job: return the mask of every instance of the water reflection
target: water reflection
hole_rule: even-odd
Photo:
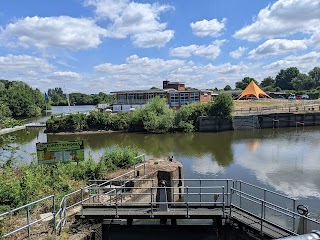
[[[312,204],[318,205],[317,199],[320,198],[320,168],[319,159],[320,127],[307,127],[303,130],[302,128],[253,130],[245,131],[232,131],[217,133],[182,133],[153,135],[140,133],[100,133],[96,134],[48,135],[44,134],[42,130],[31,129],[9,134],[16,137],[16,144],[20,146],[21,152],[18,153],[23,156],[23,161],[30,162],[30,154],[35,154],[36,150],[35,146],[36,142],[56,141],[69,140],[84,140],[86,158],[90,153],[96,160],[100,157],[106,148],[121,146],[132,146],[138,148],[140,152],[155,157],[172,155],[183,163],[185,178],[204,178],[208,177],[241,179],[256,185],[280,192],[290,196],[309,201],[308,205]]]
[[[159,135],[157,134],[131,133],[112,133],[90,134],[83,135],[79,134],[73,135],[48,135],[48,141],[75,140],[83,140],[88,147],[93,150],[96,150],[108,148],[116,146],[132,146],[141,150],[141,152],[157,157],[162,156],[182,154],[198,158],[207,155],[211,156],[211,160],[221,166],[227,166],[231,164],[233,160],[232,144],[233,140],[233,134],[228,134],[196,133],[186,133],[164,134]]]

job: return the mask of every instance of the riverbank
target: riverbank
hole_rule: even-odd
[[[5,134],[10,133],[21,130],[25,129],[27,127],[24,125],[22,126],[16,126],[12,128],[8,128],[0,129],[0,135],[4,135]]]

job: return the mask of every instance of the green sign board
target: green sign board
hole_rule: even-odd
[[[37,143],[36,145],[37,151],[38,163],[52,163],[59,162],[80,161],[84,160],[84,148],[83,141],[81,140],[79,141],[67,141],[57,142],[41,143]]]

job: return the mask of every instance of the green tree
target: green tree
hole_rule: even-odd
[[[224,91],[228,91],[232,90],[231,86],[230,85],[226,85],[224,88]]]
[[[261,83],[261,87],[274,87],[275,83],[275,82],[274,78],[273,78],[269,76],[270,77],[268,77],[264,79],[263,80]]]
[[[293,88],[291,82],[294,78],[298,76],[299,72],[299,70],[295,67],[290,67],[285,70],[281,69],[275,79],[275,85],[276,87],[280,87],[283,90],[292,90]]]
[[[258,85],[260,84],[253,78],[249,77],[245,77],[242,81],[238,82],[236,82],[236,88],[242,89],[243,90],[248,86],[251,81],[253,81]]]
[[[218,95],[213,104],[212,103],[209,109],[209,114],[210,116],[214,116],[223,119],[231,119],[234,108],[234,102],[232,98],[229,94],[223,93],[222,93]]]
[[[310,77],[314,80],[317,86],[320,86],[320,67],[315,67],[310,71],[308,72],[310,73],[308,73]]]
[[[305,90],[309,90],[315,87],[316,86],[316,82],[315,81],[312,77],[306,74],[303,74],[299,73],[291,82],[291,84],[296,91]]]

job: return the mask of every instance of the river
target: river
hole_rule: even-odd
[[[52,142],[66,140],[83,140],[85,147],[85,156],[98,160],[106,148],[113,148],[117,146],[132,146],[149,157],[172,156],[183,163],[185,178],[229,178],[237,180],[241,180],[296,198],[300,203],[308,205],[312,213],[311,217],[319,218],[320,212],[319,206],[320,190],[320,166],[319,159],[320,127],[307,127],[303,128],[270,129],[230,131],[215,133],[185,133],[163,134],[128,133],[106,133],[59,135],[45,135],[42,129],[31,129],[18,131],[10,134],[15,137],[15,143],[19,148],[18,155],[22,162],[29,163],[32,159],[36,159],[36,142]],[[89,107],[82,107],[88,111]]]

